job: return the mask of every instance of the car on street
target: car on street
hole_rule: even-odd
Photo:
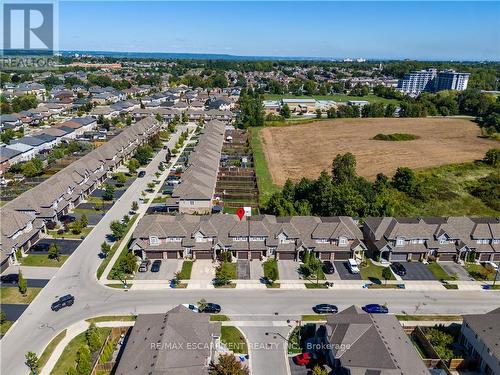
[[[363,311],[364,311],[371,314],[385,314],[389,312],[388,308],[386,306],[378,304],[368,304],[362,307]]]
[[[318,304],[313,307],[313,311],[319,314],[326,313],[337,313],[338,311],[338,307],[334,305],[330,304]]]
[[[406,270],[402,263],[396,262],[395,262],[391,264],[391,268],[396,275],[401,276],[405,276],[406,274]]]
[[[189,309],[194,312],[201,313],[220,313],[221,309],[221,305],[214,303],[206,303],[205,307],[202,310],[198,305],[192,304],[184,304],[183,306],[187,307]]]
[[[8,274],[0,277],[0,282],[3,283],[7,283],[14,284],[18,283],[19,278],[18,274]]]
[[[305,352],[293,357],[293,361],[296,365],[301,366],[307,366],[310,362],[312,358],[310,354],[311,353]]]
[[[324,273],[329,274],[334,274],[335,271],[333,263],[330,261],[328,260],[323,262],[323,267]]]
[[[30,247],[30,251],[33,252],[45,252],[49,250],[50,245],[47,243],[38,243]]]
[[[70,294],[61,297],[55,302],[51,305],[51,309],[54,311],[58,311],[62,308],[73,305],[75,298]]]
[[[348,265],[349,271],[353,274],[358,274],[359,272],[359,268],[357,262],[353,259],[349,259],[348,261]]]
[[[153,261],[153,262],[151,266],[151,272],[159,272],[161,265],[161,260],[157,260]]]
[[[147,272],[149,268],[151,262],[148,258],[147,260],[143,260],[140,264],[139,268],[138,269],[139,272]]]
[[[140,171],[138,174],[138,178],[140,178],[145,177],[146,173],[145,171]]]

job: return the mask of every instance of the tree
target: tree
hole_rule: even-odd
[[[26,294],[27,290],[27,280],[24,278],[21,270],[19,270],[18,275],[18,288],[20,293],[24,295]]]
[[[285,103],[281,108],[280,111],[280,115],[284,117],[285,118],[290,118],[291,116],[291,111],[288,105],[288,104]]]
[[[4,323],[6,320],[6,314],[4,310],[0,310],[0,325]]]
[[[209,371],[210,375],[248,375],[249,371],[247,367],[244,367],[242,363],[231,353],[223,354],[218,357],[218,363],[211,362]]]
[[[494,167],[500,166],[500,148],[492,148],[486,152],[485,156],[483,160],[485,163]]]
[[[116,182],[121,185],[123,186],[126,183],[127,179],[124,173],[122,172],[120,172],[116,174]]]
[[[36,157],[23,164],[22,169],[23,174],[27,177],[34,177],[39,175],[43,173],[43,162],[38,158]]]
[[[391,267],[385,267],[382,271],[382,276],[384,279],[385,280],[385,284],[387,284],[387,280],[390,280],[392,277],[392,272],[390,268]]]
[[[36,353],[29,351],[25,354],[25,362],[26,366],[30,369],[31,374],[36,374],[38,373],[39,365],[39,359],[36,354]]]
[[[317,365],[313,368],[312,375],[328,375],[328,373],[326,369],[319,365]]]
[[[130,174],[135,174],[140,166],[140,165],[137,159],[133,158],[131,158],[128,163],[128,169]]]
[[[138,161],[140,165],[144,165],[148,164],[149,160],[153,155],[153,148],[149,145],[142,145],[144,146],[139,146],[136,151],[134,158]]]
[[[96,323],[91,323],[85,334],[86,339],[90,352],[93,353],[97,352],[101,348],[102,344],[102,339],[98,329],[95,324]]]
[[[419,188],[418,188],[415,175],[412,169],[405,167],[399,167],[393,177],[392,182],[394,187],[398,190],[408,194],[409,195],[415,197],[419,197]]]
[[[131,274],[135,272],[136,270],[137,262],[136,257],[133,252],[128,252],[125,256],[125,257],[120,260],[119,265],[120,269],[126,274]]]
[[[206,308],[207,304],[207,301],[203,298],[202,298],[197,302],[198,308],[201,312],[202,311]]]
[[[333,161],[332,166],[332,179],[335,184],[352,183],[356,177],[356,160],[355,156],[351,153],[347,153],[345,154],[338,154]]]
[[[107,183],[106,183],[104,187],[103,200],[107,201],[111,201],[114,199],[115,187],[114,185]]]
[[[216,277],[216,283],[220,285],[226,285],[230,283],[231,279],[229,272],[229,271],[225,266],[224,268],[224,263],[222,263],[218,266],[217,266],[215,275]]]
[[[91,354],[89,349],[87,345],[83,345],[78,349],[76,357],[76,370],[79,375],[86,375],[90,374],[91,369],[92,365],[91,360]]]
[[[79,234],[81,233],[83,228],[81,220],[79,219],[80,220],[76,220],[71,226],[71,230],[73,234]]]
[[[116,239],[120,239],[125,235],[126,231],[126,225],[122,224],[120,221],[116,220],[115,220],[111,222],[110,227],[111,230],[113,235]]]
[[[315,113],[316,113],[316,118],[319,119],[322,117],[322,113],[320,109],[317,109]]]
[[[139,208],[138,202],[137,201],[133,201],[131,206],[131,210],[134,212],[136,212]]]
[[[123,223],[125,224],[128,224],[130,220],[130,217],[128,215],[124,215],[122,221],[123,219]]]
[[[107,256],[111,250],[111,246],[106,242],[103,242],[101,245],[101,253],[105,256],[103,257],[107,257]]]
[[[49,247],[48,254],[48,258],[51,259],[56,259],[58,262],[59,260],[59,255],[60,255],[58,246],[54,243],[52,243]]]
[[[81,218],[80,216],[80,220],[82,227],[82,228],[86,228],[88,225],[89,224],[87,216],[84,214],[82,214]]]

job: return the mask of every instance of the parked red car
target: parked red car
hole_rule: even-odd
[[[303,353],[302,353],[294,357],[293,358],[294,363],[300,366],[305,366],[309,364],[311,360],[311,355],[307,352]]]

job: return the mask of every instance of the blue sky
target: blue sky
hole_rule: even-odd
[[[405,2],[401,1],[383,2],[310,2],[263,2],[207,2],[126,1],[98,2],[60,1],[59,6],[59,33],[61,50],[80,50],[191,53],[221,53],[237,55],[390,58],[500,60],[500,2]]]

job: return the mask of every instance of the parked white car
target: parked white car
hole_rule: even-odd
[[[349,269],[352,274],[358,274],[359,272],[359,268],[357,262],[353,259],[349,259],[348,261],[348,265]]]
[[[497,271],[499,267],[498,264],[495,263],[491,261],[486,261],[488,262],[484,262],[484,267],[487,268],[491,269],[491,270],[496,272]]]

